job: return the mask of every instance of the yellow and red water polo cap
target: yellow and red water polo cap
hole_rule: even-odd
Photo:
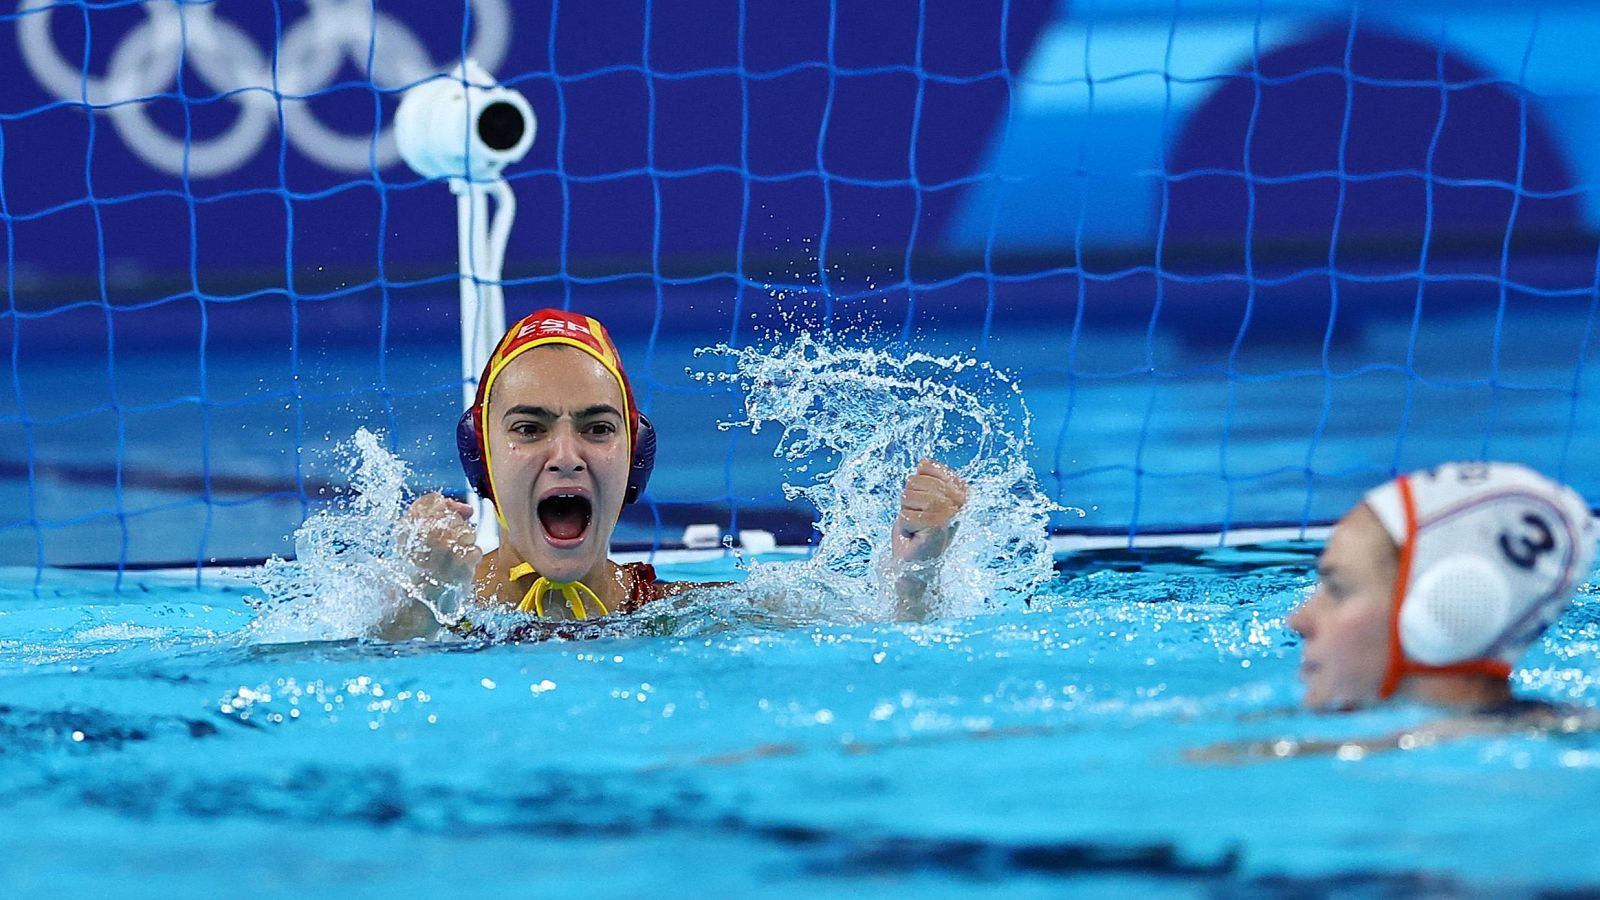
[[[574,347],[593,357],[616,379],[622,395],[628,434],[628,451],[631,459],[638,442],[639,412],[616,346],[602,324],[593,317],[551,308],[534,312],[515,323],[502,338],[489,358],[479,380],[473,412],[481,456],[487,469],[490,460],[487,438],[487,399],[497,376],[510,362],[523,353],[540,346],[561,345]]]

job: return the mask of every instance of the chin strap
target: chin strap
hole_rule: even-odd
[[[610,615],[609,609],[592,589],[581,581],[557,582],[540,575],[534,581],[517,607],[519,612],[532,612],[541,617],[545,616],[543,602],[545,595],[553,591],[560,593],[573,613],[580,619],[590,618],[582,595],[586,594],[598,607],[601,615]],[[512,582],[535,573],[532,564],[524,562],[512,567],[508,574]]]
[[[1415,503],[1408,476],[1402,475],[1395,480],[1402,503],[1406,533],[1399,549],[1397,572],[1392,594],[1389,619],[1389,660],[1379,692],[1379,699],[1388,699],[1396,692],[1408,669],[1408,660],[1404,653],[1399,626],[1401,609],[1408,592],[1417,534],[1419,529]]]
[[[1443,665],[1426,665],[1410,659],[1404,652],[1400,626],[1401,605],[1406,601],[1413,566],[1419,525],[1416,504],[1408,476],[1401,475],[1396,480],[1405,516],[1406,538],[1400,549],[1396,580],[1391,604],[1389,633],[1390,637],[1389,660],[1378,698],[1386,700],[1395,694],[1406,676],[1417,674],[1478,675],[1499,679],[1509,678],[1512,670],[1510,665],[1500,660],[1478,659]]]

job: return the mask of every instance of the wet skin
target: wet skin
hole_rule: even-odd
[[[1302,636],[1302,662],[1299,674],[1306,687],[1305,706],[1316,708],[1353,708],[1377,702],[1388,664],[1391,638],[1389,632],[1394,586],[1398,568],[1398,551],[1379,521],[1364,503],[1353,508],[1336,526],[1318,562],[1319,581],[1312,595],[1291,614],[1287,624]]]
[[[407,516],[422,538],[411,551],[425,587],[467,583],[463,572],[475,569],[474,591],[480,603],[517,607],[529,585],[510,576],[517,562],[528,562],[537,573],[555,582],[582,581],[600,597],[608,611],[618,609],[631,592],[629,576],[606,556],[623,505],[630,465],[621,389],[614,377],[593,357],[575,348],[542,345],[517,356],[496,377],[487,401],[485,439],[492,468],[496,507],[504,521],[500,549],[483,556],[476,549],[468,505],[432,493],[416,500]],[[932,613],[926,597],[928,583],[953,535],[954,520],[967,501],[967,485],[953,469],[925,459],[906,481],[893,536],[893,559],[912,565],[896,577],[897,618],[924,619]],[[588,511],[586,523],[551,514],[551,497],[580,498]],[[545,619],[566,619],[573,615],[563,602],[545,603]],[[695,587],[679,582],[678,591]]]
[[[517,556],[547,578],[560,582],[583,580],[596,587],[609,572],[606,555],[623,504],[630,460],[622,393],[616,379],[593,357],[575,348],[545,345],[519,355],[497,376],[487,402],[486,437],[493,468],[496,505],[508,529],[503,538]],[[555,496],[584,498],[589,503],[589,522],[578,537],[553,535],[539,516],[539,503]]]

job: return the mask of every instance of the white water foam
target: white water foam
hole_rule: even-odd
[[[426,603],[440,623],[452,620],[455,609],[441,609],[416,591],[417,576],[405,550],[414,533],[404,525],[409,465],[385,449],[379,435],[363,428],[336,449],[351,480],[350,492],[307,518],[294,534],[295,560],[271,558],[253,580],[267,596],[249,629],[251,641],[262,643],[345,640],[373,635],[414,599]]]
[[[838,345],[803,331],[793,340],[763,348],[706,347],[697,356],[730,360],[729,371],[694,373],[701,380],[730,384],[743,392],[745,419],[721,427],[783,428],[778,453],[794,465],[785,495],[816,506],[822,536],[813,556],[801,562],[749,563],[747,582],[734,588],[695,593],[639,619],[639,631],[689,633],[726,628],[734,621],[778,627],[806,622],[887,621],[894,615],[894,597],[882,570],[891,553],[891,530],[906,479],[922,458],[935,458],[957,470],[969,485],[969,499],[931,589],[934,614],[960,616],[1021,603],[1054,575],[1047,534],[1048,517],[1058,507],[1043,494],[1027,461],[1030,419],[1016,384],[1003,373],[969,358]],[[424,602],[438,624],[454,621],[460,615],[460,597],[433,604],[416,589],[417,574],[405,549],[417,532],[406,526],[408,464],[385,449],[380,436],[363,428],[337,449],[351,482],[351,491],[309,517],[295,533],[296,559],[270,559],[254,579],[265,596],[246,636],[257,643],[346,640],[374,636],[415,600]],[[480,625],[515,625],[521,616],[473,614]]]
[[[763,348],[718,346],[697,351],[697,356],[728,359],[731,371],[694,373],[700,380],[733,384],[744,393],[744,420],[723,424],[758,431],[770,424],[782,428],[777,454],[790,461],[795,482],[783,485],[787,497],[809,501],[819,512],[820,543],[810,561],[751,565],[744,591],[753,596],[782,597],[784,606],[833,621],[880,621],[893,617],[894,597],[881,572],[891,552],[891,533],[904,483],[922,458],[933,458],[954,468],[969,484],[969,498],[932,588],[935,614],[959,616],[1021,603],[1053,576],[1047,518],[1060,508],[1041,491],[1027,459],[1031,420],[1016,383],[1004,373],[970,358],[842,345],[801,330],[795,339]]]

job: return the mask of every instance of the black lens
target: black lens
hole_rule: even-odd
[[[484,108],[479,116],[477,128],[479,137],[487,147],[497,151],[506,151],[515,146],[522,138],[525,128],[524,116],[516,106],[503,101],[493,103]]]

